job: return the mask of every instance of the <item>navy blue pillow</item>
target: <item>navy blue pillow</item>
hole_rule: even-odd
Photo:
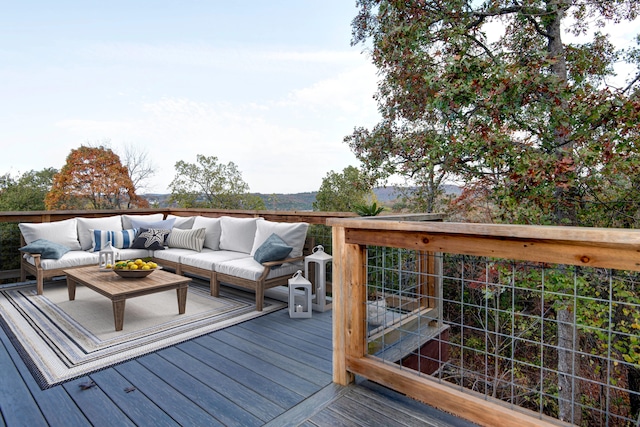
[[[24,252],[41,254],[42,259],[57,259],[61,258],[64,254],[70,251],[69,248],[61,244],[44,239],[38,239],[23,247],[19,249]]]
[[[272,261],[277,261],[285,259],[293,249],[292,247],[287,245],[277,234],[272,233],[254,253],[254,258],[257,262],[262,263]]]
[[[131,246],[131,248],[137,249],[160,250],[164,250],[164,243],[167,237],[171,230],[165,229],[141,228],[139,233],[134,241]]]

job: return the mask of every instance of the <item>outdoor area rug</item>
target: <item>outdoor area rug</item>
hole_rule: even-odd
[[[176,290],[172,290],[126,300],[123,331],[115,332],[112,304],[110,300],[83,286],[77,286],[75,301],[68,301],[66,282],[46,286],[43,295],[38,296],[35,289],[9,290],[0,292],[0,323],[41,388],[45,389],[58,384],[137,357],[283,308],[287,304],[265,298],[264,308],[262,312],[255,311],[255,295],[222,287],[219,298],[210,296],[209,287],[191,283],[189,288],[185,315],[178,315]]]

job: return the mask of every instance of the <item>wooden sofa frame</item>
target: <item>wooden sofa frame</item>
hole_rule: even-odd
[[[288,284],[289,276],[284,276],[267,279],[272,267],[281,265],[285,263],[290,263],[304,260],[305,256],[310,255],[315,245],[315,239],[312,237],[306,237],[303,249],[303,255],[299,257],[284,259],[284,260],[262,263],[264,269],[260,277],[256,280],[251,280],[221,273],[218,273],[213,270],[204,269],[179,263],[163,260],[153,260],[169,268],[174,269],[176,274],[184,275],[186,273],[201,277],[205,277],[209,279],[210,283],[210,292],[212,296],[219,297],[220,284],[224,283],[250,290],[255,292],[256,298],[256,311],[262,311],[264,302],[264,294],[267,289]]]

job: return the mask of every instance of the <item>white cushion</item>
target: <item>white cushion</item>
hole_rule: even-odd
[[[303,250],[308,228],[308,223],[287,223],[267,221],[257,221],[257,228],[255,237],[250,254],[253,256],[258,248],[274,233],[280,237],[288,245],[293,248],[288,257],[291,258],[302,256]]]
[[[185,230],[177,228],[174,228],[168,236],[166,242],[167,246],[171,248],[179,248],[190,249],[199,252],[203,249],[205,238],[206,229],[202,228]]]
[[[92,252],[87,252],[79,250],[74,250],[69,252],[68,252],[58,259],[41,259],[40,265],[44,270],[48,270],[93,265],[98,265],[98,253]],[[34,259],[30,256],[25,256],[26,261],[33,265],[34,265]]]
[[[144,258],[152,256],[153,252],[146,249],[134,249],[131,248],[127,249],[116,249],[116,260],[126,260],[131,259]]]
[[[214,267],[216,272],[250,280],[257,280],[264,271],[264,267],[251,257],[246,257],[240,259],[228,261],[226,262],[216,263]],[[268,274],[267,279],[285,276],[292,276],[296,271],[300,270],[302,266],[301,262],[297,263],[286,263],[279,267],[271,269],[270,273]]]
[[[193,226],[195,218],[195,216],[184,217],[182,216],[177,216],[169,214],[166,219],[170,220],[171,218],[175,220],[173,228],[183,229],[187,229],[198,228]]]
[[[256,234],[256,224],[259,218],[240,218],[221,216],[221,235],[219,248],[222,250],[228,250],[250,254]]]
[[[192,228],[204,228],[206,229],[204,245],[205,248],[209,248],[213,250],[219,250],[220,241],[221,233],[221,218],[212,218],[200,216],[196,216]]]
[[[181,263],[184,265],[190,266],[207,270],[213,270],[215,265],[219,263],[231,260],[243,258],[247,258],[249,256],[245,253],[220,250],[213,250],[205,248],[199,253],[194,253],[187,255],[181,256]]]
[[[164,260],[176,263],[179,263],[182,257],[186,255],[194,254],[194,251],[188,249],[178,248],[166,248],[163,250],[157,250],[153,252],[153,257],[159,260]]]
[[[141,221],[152,222],[163,220],[164,216],[161,212],[156,214],[134,215],[128,215],[126,214],[122,215],[122,229],[130,229],[134,228],[131,223],[131,220],[134,219]]]
[[[26,243],[29,244],[38,239],[43,239],[63,245],[73,251],[82,249],[79,240],[78,242],[77,220],[73,218],[67,220],[44,223],[20,223],[19,227]]]
[[[90,230],[102,230],[117,231],[122,230],[122,220],[120,215],[114,216],[100,218],[85,218],[77,217],[77,234],[82,250],[87,250],[92,248],[93,244],[92,233]]]

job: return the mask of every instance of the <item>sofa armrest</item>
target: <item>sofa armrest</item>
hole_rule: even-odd
[[[304,260],[304,256],[284,259],[282,260],[265,262],[261,264],[265,267],[271,268],[272,267],[279,266],[285,263],[290,263]]]
[[[41,254],[39,253],[33,253],[26,251],[25,251],[18,249],[24,254],[22,255],[27,255],[34,258],[34,265],[36,268],[40,268],[41,256]]]

